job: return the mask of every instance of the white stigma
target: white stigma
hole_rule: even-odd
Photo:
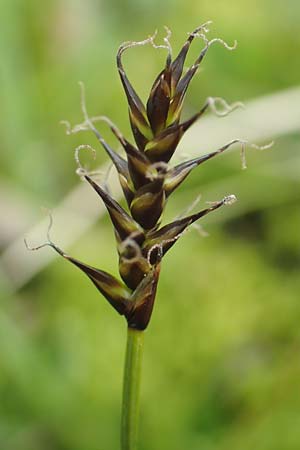
[[[229,206],[233,204],[237,201],[237,197],[233,194],[225,197],[224,196],[223,203],[224,205],[228,205]]]

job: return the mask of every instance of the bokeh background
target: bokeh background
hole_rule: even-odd
[[[175,194],[168,206],[166,220],[179,214],[201,193],[203,203],[235,192],[240,201],[230,209],[220,210],[201,222],[209,237],[200,236],[196,230],[187,233],[164,260],[155,311],[146,336],[143,375],[140,450],[191,450],[298,450],[300,446],[300,208],[300,111],[283,99],[299,97],[300,73],[300,5],[298,0],[252,0],[151,1],[147,0],[54,0],[49,2],[13,0],[1,0],[0,127],[1,251],[0,368],[0,450],[114,450],[118,448],[121,392],[126,326],[84,276],[62,259],[56,259],[39,271],[37,260],[51,253],[51,248],[27,254],[25,264],[19,264],[24,251],[22,239],[43,216],[40,206],[52,207],[54,218],[53,236],[60,246],[83,261],[117,275],[117,260],[112,231],[107,217],[101,217],[65,248],[63,235],[70,235],[86,204],[96,199],[91,191],[78,206],[78,214],[58,227],[55,221],[55,208],[80,182],[75,173],[73,149],[81,143],[97,144],[88,132],[67,137],[59,121],[64,118],[76,124],[82,120],[79,101],[78,79],[85,82],[90,115],[106,114],[129,136],[126,104],[115,65],[116,48],[122,41],[143,39],[157,28],[161,40],[164,34],[163,26],[168,25],[173,31],[172,44],[176,52],[190,30],[209,19],[214,21],[210,36],[220,36],[230,43],[238,39],[238,49],[231,53],[219,46],[212,47],[199,74],[193,81],[186,100],[186,114],[198,110],[207,96],[222,96],[229,101],[260,102],[259,123],[268,123],[270,141],[274,135],[276,142],[272,150],[247,152],[248,170],[242,172],[237,148],[199,168]],[[163,62],[164,52],[145,47],[129,51],[125,58],[130,78],[144,99]],[[194,151],[205,152],[216,148],[218,127],[204,131],[211,141],[210,149],[203,146],[200,133],[193,133]],[[299,118],[299,125],[278,133],[278,118],[284,120],[287,114]],[[266,117],[264,106],[276,93],[282,93]],[[24,282],[23,272],[33,264],[38,266]],[[189,62],[203,44],[195,40]],[[30,239],[36,244],[45,240],[45,227],[43,233]],[[107,160],[99,147],[97,165]],[[102,132],[111,144],[116,145],[101,124]],[[7,264],[7,253],[13,245],[15,249]],[[238,125],[240,111],[233,113]]]

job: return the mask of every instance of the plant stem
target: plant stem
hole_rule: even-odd
[[[124,371],[123,386],[122,418],[121,421],[121,450],[136,450],[137,441],[139,412],[141,370],[143,350],[144,332],[139,330],[128,327],[126,355]]]

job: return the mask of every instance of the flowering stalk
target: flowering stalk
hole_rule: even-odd
[[[219,38],[207,40],[208,22],[189,34],[177,57],[173,59],[169,41],[170,33],[168,29],[163,45],[155,45],[154,36],[140,42],[128,42],[121,45],[117,53],[117,67],[128,102],[129,117],[135,144],[128,141],[114,123],[104,116],[89,118],[85,103],[84,88],[82,84],[82,109],[84,122],[72,128],[68,122],[64,122],[67,126],[67,133],[74,133],[84,130],[91,130],[111,160],[117,172],[127,205],[126,210],[111,196],[107,189],[94,181],[93,177],[94,173],[86,171],[80,163],[79,152],[83,147],[96,151],[88,145],[81,145],[76,149],[75,156],[78,167],[77,172],[91,187],[105,204],[114,229],[119,260],[119,271],[122,282],[108,273],[84,263],[68,255],[52,242],[48,233],[48,242],[32,250],[49,245],[62,256],[84,272],[116,311],[125,317],[128,327],[128,338],[125,367],[122,415],[122,450],[134,450],[136,444],[143,331],[147,328],[152,314],[162,259],[165,255],[189,227],[201,218],[225,205],[235,202],[235,195],[229,195],[197,212],[178,219],[161,227],[160,221],[168,199],[194,169],[210,159],[222,153],[235,143],[241,143],[244,162],[244,148],[246,141],[236,138],[213,152],[173,166],[169,163],[184,133],[209,109],[221,117],[240,106],[240,102],[230,106],[222,99],[209,97],[199,111],[186,121],[181,121],[183,103],[188,86],[198,69],[211,45],[218,42],[229,50],[233,50],[237,44],[231,47]],[[163,48],[167,50],[165,66],[154,81],[145,106],[128,79],[123,64],[123,55],[129,48],[150,43],[156,48]],[[121,156],[105,141],[94,124],[100,121],[106,122],[125,152],[125,157]],[[190,47],[196,36],[204,41],[204,47],[190,68],[184,73],[185,60]]]
[[[123,398],[122,407],[121,430],[121,450],[132,450],[136,448],[137,440],[138,426],[139,412],[140,394],[141,372],[143,349],[144,332],[132,328],[128,328],[127,341],[127,345],[125,363],[123,385]]]

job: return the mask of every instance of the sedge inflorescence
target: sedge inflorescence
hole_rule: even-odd
[[[129,327],[143,331],[147,326],[152,313],[160,270],[161,262],[164,256],[188,227],[201,218],[224,205],[229,205],[235,201],[235,195],[227,196],[221,200],[210,204],[205,209],[178,219],[164,226],[159,224],[168,199],[195,168],[239,142],[244,149],[246,142],[239,139],[234,139],[222,147],[212,152],[175,165],[169,163],[184,133],[209,109],[221,116],[235,109],[239,103],[230,106],[222,99],[209,97],[201,109],[186,121],[181,121],[183,103],[188,86],[211,45],[216,42],[221,43],[226,49],[233,50],[235,46],[231,47],[219,38],[207,40],[208,22],[190,34],[176,57],[172,59],[172,52],[169,40],[170,34],[169,29],[162,45],[155,45],[154,36],[140,42],[128,42],[121,45],[117,53],[117,67],[128,102],[129,117],[135,144],[131,143],[107,117],[89,117],[85,106],[84,89],[82,84],[82,107],[84,122],[72,128],[66,121],[67,133],[75,133],[82,130],[92,130],[105,150],[117,171],[128,209],[123,208],[110,194],[108,190],[93,179],[93,174],[82,167],[79,158],[79,150],[92,147],[85,145],[78,147],[75,154],[78,167],[77,172],[96,192],[105,204],[114,228],[119,259],[119,271],[122,282],[106,272],[90,266],[68,255],[52,242],[48,234],[48,241],[45,245],[49,245],[84,272],[113,307],[126,318]],[[136,46],[150,44],[157,48],[167,49],[167,56],[164,68],[158,75],[153,84],[146,105],[144,105],[128,78],[124,69],[122,58],[125,51]],[[124,150],[125,158],[116,152],[104,139],[94,124],[101,120],[106,122]],[[187,54],[195,37],[200,37],[204,43],[204,47],[192,65],[185,72],[184,67]]]

